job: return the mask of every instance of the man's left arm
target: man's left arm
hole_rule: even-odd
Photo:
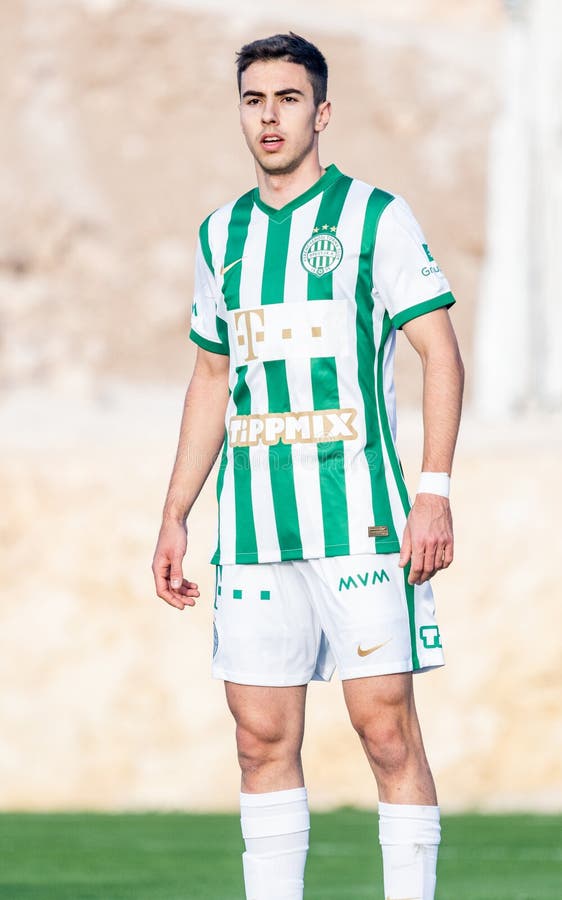
[[[464,370],[455,334],[447,310],[441,308],[412,319],[403,325],[404,332],[421,359],[423,370],[423,407],[424,441],[422,472],[443,473],[450,475],[459,426],[464,382]],[[449,499],[438,494],[424,492],[417,494],[406,524],[400,554],[400,564],[403,568],[411,561],[408,583],[419,585],[428,580],[438,571],[449,566],[453,559],[453,529]]]

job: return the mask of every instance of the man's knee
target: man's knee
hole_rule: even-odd
[[[237,749],[239,762],[243,771],[249,771],[258,769],[266,765],[280,761],[287,761],[292,758],[298,758],[300,751],[300,742],[297,736],[285,729],[283,721],[263,720],[258,723],[246,724],[238,723],[236,730]]]
[[[238,723],[236,729],[236,737],[239,759],[248,763],[275,755],[283,739],[283,730],[280,724],[271,722],[262,722],[249,724]]]
[[[242,686],[228,683],[226,687],[229,706],[236,722],[236,734],[238,757],[243,773],[250,773],[280,761],[284,767],[299,759],[304,727],[304,703],[306,692],[306,686],[279,689]]]
[[[407,765],[409,757],[417,751],[417,729],[404,708],[392,707],[388,709],[371,710],[353,715],[351,719],[353,726],[361,739],[367,753],[374,767],[382,773],[389,775],[399,772]]]
[[[406,673],[344,682],[344,691],[352,725],[360,737],[376,774],[391,776],[404,770],[412,756],[417,754],[422,746],[421,737],[413,696],[411,677]]]

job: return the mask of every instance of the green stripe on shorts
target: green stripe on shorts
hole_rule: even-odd
[[[406,597],[408,613],[411,647],[413,671],[420,670],[419,660],[417,650],[415,612],[415,586],[408,583],[408,579],[412,563],[408,563],[403,570]]]

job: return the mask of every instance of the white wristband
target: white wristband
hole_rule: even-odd
[[[417,493],[429,493],[439,495],[448,498],[450,491],[450,477],[447,473],[421,472]]]

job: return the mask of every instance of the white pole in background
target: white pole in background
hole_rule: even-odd
[[[531,123],[529,113],[528,80],[529,42],[526,16],[521,3],[510,3],[510,16],[504,31],[503,65],[498,116],[491,135],[489,171],[487,230],[487,252],[476,319],[474,366],[474,403],[476,411],[487,418],[513,415],[525,408],[529,396],[531,380],[530,338],[531,312],[529,308],[530,280],[530,137]]]
[[[533,236],[535,276],[538,290],[531,298],[532,307],[536,312],[537,330],[533,349],[537,363],[535,390],[542,408],[546,410],[562,409],[562,9],[559,0],[534,0],[531,11],[531,34],[534,81],[533,87],[534,131],[533,201],[536,208],[534,219],[535,228]]]
[[[506,0],[509,16],[505,29],[503,68],[498,119],[491,135],[487,232],[487,253],[476,320],[475,344],[474,406],[483,417],[512,417],[526,410],[552,411],[562,407],[562,9],[559,0]]]

